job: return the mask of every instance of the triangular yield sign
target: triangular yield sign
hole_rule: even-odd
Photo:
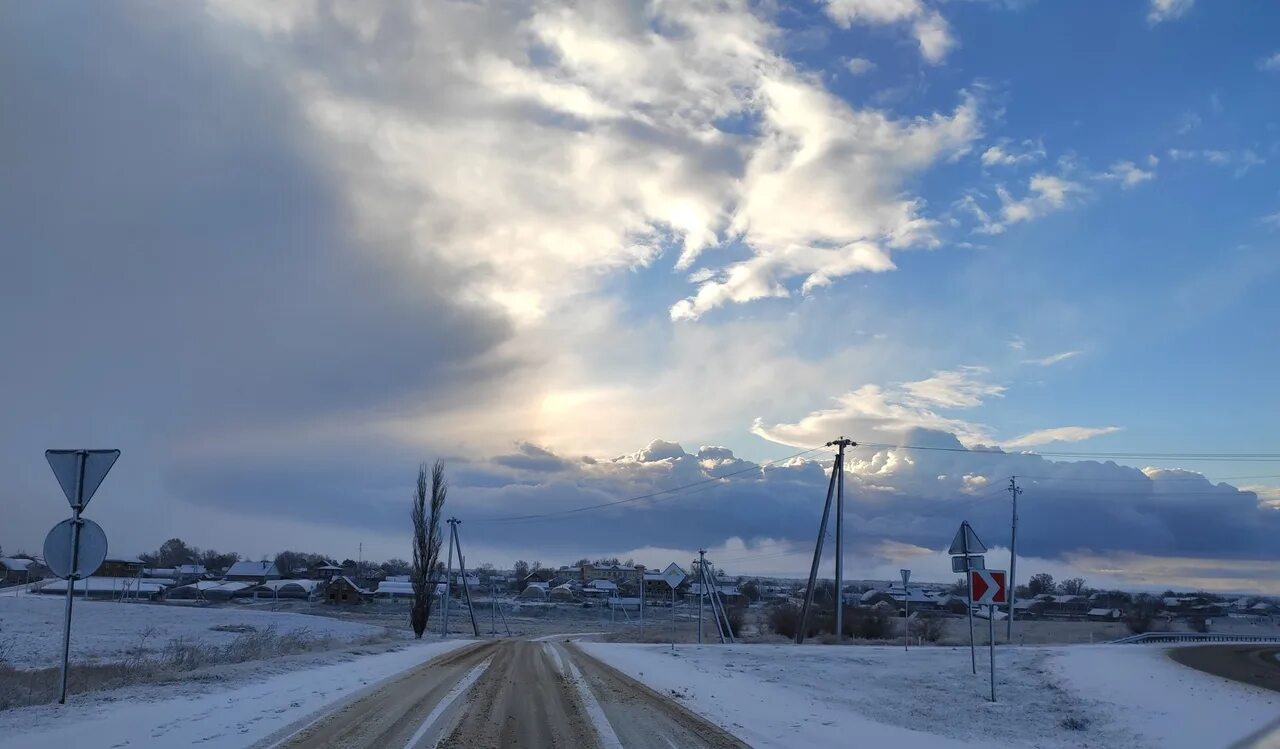
[[[978,538],[970,525],[965,521],[960,526],[950,546],[948,553],[951,555],[982,554],[986,552],[986,547]]]
[[[982,600],[988,591],[989,586],[985,575],[976,571],[970,572],[971,601],[978,601]]]
[[[66,496],[70,505],[74,508],[77,504],[77,482],[80,470],[80,456],[84,455],[83,480],[80,489],[80,509],[86,506],[120,455],[120,450],[52,450],[46,450],[46,458]]]

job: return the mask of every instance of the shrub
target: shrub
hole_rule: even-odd
[[[1125,621],[1130,631],[1135,634],[1141,634],[1152,631],[1156,615],[1158,611],[1158,603],[1151,595],[1141,594],[1134,598],[1125,614]]]
[[[744,622],[744,608],[735,606],[733,607],[726,607],[725,614],[727,620],[732,634],[735,638],[740,637]]]
[[[892,638],[894,627],[893,622],[896,617],[896,612],[892,606],[888,604],[881,603],[868,608],[864,607],[846,607],[844,611],[843,625],[844,635],[856,638],[878,640]]]
[[[801,607],[791,604],[784,604],[770,609],[768,616],[768,622],[771,631],[790,638],[794,638],[799,627]],[[808,629],[806,636],[811,637],[822,631],[820,620],[822,616],[811,610]],[[828,622],[825,629],[830,632],[831,626]],[[829,615],[825,618],[830,619]]]
[[[923,617],[915,614],[908,621],[908,634],[925,642],[936,643],[941,639],[944,633],[945,623],[943,619],[936,617]]]

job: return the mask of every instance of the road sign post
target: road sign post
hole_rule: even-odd
[[[970,525],[967,521],[963,521],[952,542],[949,549],[949,554],[954,557],[959,556],[963,559],[966,572],[971,568],[970,562],[974,555],[986,553],[986,547],[978,538]],[[972,587],[970,586],[969,604],[967,608],[967,616],[969,628],[971,657],[971,671],[976,676],[976,647],[972,615],[973,602],[972,597]],[[953,570],[956,562],[953,558]]]
[[[664,570],[662,576],[664,580],[671,587],[672,603],[672,649],[674,652],[676,636],[676,592],[677,588],[684,580],[686,576],[683,570],[678,565],[673,562],[668,565]]]
[[[995,649],[994,626],[994,619],[996,608],[994,605],[988,605],[989,632],[989,642],[990,676],[991,701],[996,703],[994,653]]]
[[[968,573],[968,581],[970,593],[970,604],[986,605],[989,622],[989,648],[991,695],[992,702],[996,702],[994,653],[995,647],[994,630],[994,619],[998,605],[1008,603],[1008,588],[1006,572],[997,570],[973,570]]]
[[[57,532],[62,524],[54,528],[46,542],[47,547],[50,538],[68,535],[66,572],[67,590],[65,605],[62,660],[60,674],[59,704],[65,704],[66,699],[69,659],[69,648],[75,580],[81,577],[81,527],[85,524],[80,515],[120,455],[120,450],[46,450],[45,456],[71,507],[73,514],[69,522],[69,534]],[[101,539],[101,554],[106,556],[105,534],[94,524]],[[103,561],[99,558],[83,576],[88,577]],[[46,559],[50,553],[46,547]]]
[[[902,580],[904,592],[904,651],[909,650],[909,591],[908,587],[911,571],[908,569],[901,569],[900,572]]]

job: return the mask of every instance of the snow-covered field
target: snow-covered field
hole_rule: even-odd
[[[171,606],[76,599],[73,608],[71,659],[76,662],[102,662],[118,660],[139,654],[152,655],[176,638],[213,645],[224,645],[235,639],[245,626],[260,630],[273,627],[280,633],[308,630],[312,635],[348,642],[385,632],[381,627],[326,617],[243,609],[234,604],[214,607]],[[52,667],[59,663],[65,599],[49,595],[0,596],[0,643],[10,643],[6,662],[18,668]]]
[[[158,747],[199,746],[209,749],[239,749],[255,744],[298,721],[302,722],[342,701],[353,698],[380,681],[466,643],[465,639],[401,645],[393,652],[354,657],[335,664],[268,675],[256,672],[252,681],[227,689],[211,684],[178,684],[161,689],[155,686],[75,698],[73,710],[50,705],[0,712],[0,749],[65,749],[69,747],[112,747],[139,746]],[[237,664],[240,669],[253,664]]]
[[[852,744],[903,747],[984,747],[995,746],[1074,747],[1225,747],[1280,716],[1280,694],[1223,680],[1180,666],[1154,646],[1086,646],[997,649],[997,703],[990,703],[985,650],[980,652],[978,675],[972,675],[968,648],[914,648],[768,645],[678,646],[673,654],[669,646],[595,643],[581,643],[584,650],[664,694],[668,694],[757,747],[844,747]]]

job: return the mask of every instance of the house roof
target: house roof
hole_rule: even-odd
[[[10,571],[24,571],[29,569],[35,562],[34,560],[22,558],[5,557],[0,559],[0,564]]]
[[[617,584],[607,580],[599,579],[590,581],[587,585],[587,587],[599,590],[615,590],[618,588]]]
[[[144,579],[140,581],[134,577],[99,577],[95,576],[75,581],[75,591],[104,592],[140,592],[146,594],[163,592],[169,585],[161,581]],[[57,579],[41,587],[41,592],[66,592],[67,580]]]
[[[261,587],[270,590],[277,591],[289,587],[294,587],[307,592],[312,592],[322,582],[317,580],[297,579],[288,579],[286,580],[274,580],[263,583]]]
[[[225,573],[226,576],[262,576],[266,575],[279,574],[274,562],[260,561],[238,561],[231,566]]]
[[[349,576],[343,575],[344,576],[339,576],[333,581],[344,581],[354,589],[363,594],[372,595],[373,591],[364,588],[360,586]]]
[[[1110,608],[1092,608],[1087,613],[1088,616],[1103,616],[1117,618],[1119,613],[1118,610]]]

